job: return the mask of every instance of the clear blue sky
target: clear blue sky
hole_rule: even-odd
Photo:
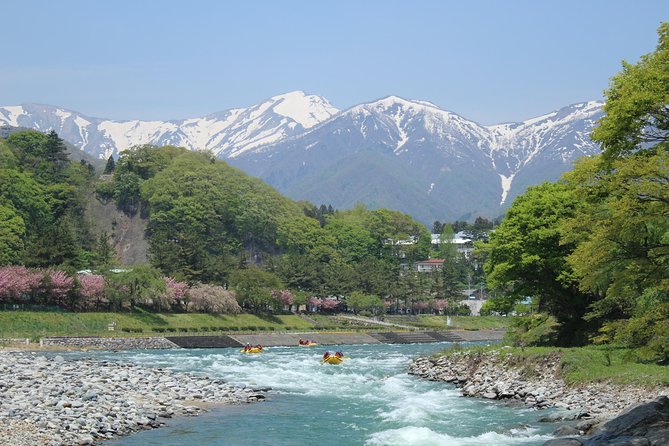
[[[336,107],[345,108],[392,94],[409,99],[430,100],[441,107],[484,124],[526,119],[572,103],[601,98],[611,76],[620,70],[622,59],[635,62],[640,55],[655,50],[658,24],[669,19],[669,0],[541,0],[327,1],[174,1],[8,0],[2,5],[0,31],[0,106],[36,102],[62,106],[95,117],[119,119],[179,119],[257,103],[265,98],[297,89],[327,97]]]

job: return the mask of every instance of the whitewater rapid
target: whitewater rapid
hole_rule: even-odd
[[[323,364],[320,359],[326,347],[274,347],[256,355],[243,355],[236,349],[155,351],[145,352],[99,353],[104,359],[130,361],[145,365],[202,373],[213,378],[222,378],[234,384],[256,387],[271,387],[267,401],[260,404],[219,408],[202,417],[169,421],[169,427],[109,442],[110,445],[259,445],[292,445],[443,446],[539,445],[551,438],[549,433],[556,426],[538,422],[539,412],[522,407],[508,407],[499,402],[462,397],[456,388],[448,384],[425,381],[406,374],[412,357],[430,354],[447,347],[447,343],[438,344],[338,346],[348,356],[342,365]]]

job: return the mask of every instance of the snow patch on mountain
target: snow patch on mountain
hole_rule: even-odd
[[[276,96],[272,98],[277,104],[272,108],[275,113],[292,119],[301,125],[305,129],[310,128],[328,119],[340,111],[334,107],[324,98],[313,95],[307,95],[302,91],[296,91],[287,94]]]
[[[505,203],[510,189],[512,184],[513,178],[516,174],[513,174],[508,177],[502,174],[499,174],[501,182],[502,191],[500,205],[501,207]]]
[[[18,118],[21,116],[26,114],[22,106],[7,106],[0,108],[0,115],[2,118],[3,122],[10,126],[19,127]]]

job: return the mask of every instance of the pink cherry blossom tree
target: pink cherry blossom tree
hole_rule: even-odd
[[[98,310],[105,297],[105,278],[99,275],[83,274],[77,274],[77,280],[80,286],[79,289],[80,300],[78,305],[85,310]]]
[[[65,298],[73,287],[73,278],[68,276],[64,271],[56,270],[49,270],[44,277],[43,283],[47,298],[53,299],[54,303],[58,305],[63,305]]]
[[[42,278],[42,273],[31,271],[22,266],[6,266],[0,268],[0,301],[13,302],[18,301],[28,295],[32,294],[39,289]]]
[[[165,291],[152,299],[154,307],[158,311],[168,311],[177,305],[184,307],[186,306],[185,300],[188,289],[188,284],[184,282],[180,282],[170,277],[164,277],[165,285]]]
[[[322,302],[321,309],[327,311],[333,311],[336,309],[340,306],[340,301],[333,299],[323,299]]]
[[[271,295],[273,300],[279,304],[280,306],[287,307],[290,312],[292,306],[294,302],[294,297],[292,293],[288,290],[272,290]]]
[[[323,300],[317,297],[310,297],[307,302],[308,308],[313,311],[318,311],[321,307],[323,303]]]

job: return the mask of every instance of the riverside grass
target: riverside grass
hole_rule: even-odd
[[[139,311],[123,313],[99,312],[84,313],[29,311],[0,311],[0,338],[28,338],[35,339],[45,336],[111,336],[164,335],[235,331],[245,331],[268,330],[272,331],[295,330],[314,330],[313,324],[295,315],[262,315],[242,314],[238,315],[184,314],[172,314],[152,313]],[[108,327],[110,323],[115,323],[115,331],[109,331]]]
[[[600,382],[618,385],[633,385],[643,387],[669,386],[669,367],[660,365],[637,363],[629,359],[632,353],[631,349],[607,345],[595,345],[572,348],[542,347],[513,347],[497,345],[471,347],[464,349],[458,345],[434,355],[435,357],[458,354],[465,352],[477,352],[501,355],[513,355],[512,362],[522,367],[526,366],[530,367],[548,357],[556,355],[560,356],[562,377],[567,385],[581,385]]]

